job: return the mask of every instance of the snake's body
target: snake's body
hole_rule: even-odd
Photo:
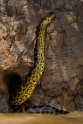
[[[27,81],[26,83],[22,83],[22,84],[18,90],[18,91],[15,96],[12,97],[11,104],[15,106],[17,106],[21,105],[30,98],[35,88],[38,83],[38,82],[40,79],[44,70],[45,61],[44,58],[44,49],[45,35],[47,27],[52,21],[55,17],[55,13],[51,13],[53,14],[48,15],[41,23],[39,27],[38,35],[37,39],[38,41],[37,50],[38,48],[37,53],[37,62],[36,66],[32,71],[31,75],[29,79],[27,77]],[[26,111],[30,112],[34,112],[32,113],[36,112],[41,111],[39,112],[44,112],[44,108],[40,107],[39,106],[39,110],[38,107],[32,109],[30,108]],[[55,113],[52,107],[46,107],[47,111],[50,111],[47,113]]]

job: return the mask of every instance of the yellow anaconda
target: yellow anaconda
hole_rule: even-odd
[[[22,84],[20,88],[19,90],[18,88],[18,91],[15,96],[12,97],[11,102],[12,105],[20,105],[26,101],[30,98],[35,88],[38,83],[39,79],[40,81],[40,77],[41,77],[44,70],[45,61],[44,58],[44,46],[45,38],[45,34],[47,27],[55,17],[55,13],[52,13],[48,15],[41,23],[39,27],[38,38],[38,44],[37,48],[38,46],[37,56],[38,58],[36,67],[33,69],[31,75],[29,79],[27,77],[27,82],[24,83],[26,84],[22,83]]]

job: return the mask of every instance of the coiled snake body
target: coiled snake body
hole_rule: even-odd
[[[15,106],[18,105],[18,106],[22,104],[30,98],[35,88],[38,83],[39,79],[40,81],[40,77],[41,77],[44,70],[44,66],[45,62],[44,57],[44,49],[45,35],[47,27],[55,17],[55,13],[52,13],[48,15],[41,23],[39,27],[38,38],[37,36],[38,40],[38,44],[37,48],[38,46],[37,55],[37,62],[36,66],[32,71],[31,75],[29,79],[27,77],[27,82],[24,84],[23,82],[22,84],[18,90],[18,91],[15,96],[13,96],[11,100],[11,104]],[[46,110],[50,112],[50,114],[53,110],[54,109],[50,107],[46,107],[46,109],[44,106],[44,109],[42,109],[42,107],[39,108],[41,108],[40,110],[41,112],[45,112],[42,110],[47,109]],[[30,112],[34,111],[37,112],[39,110],[37,106],[37,109],[34,108],[32,109],[29,108],[27,111]],[[52,111],[49,111],[50,110]]]

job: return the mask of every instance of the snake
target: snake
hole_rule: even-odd
[[[37,54],[36,59],[37,57],[36,63],[33,69],[32,70],[31,74],[29,78],[27,76],[26,82],[21,84],[20,88],[19,88],[15,94],[14,93],[11,99],[11,105],[18,106],[22,105],[24,103],[28,100],[29,100],[35,89],[44,71],[45,63],[45,51],[44,49],[46,48],[44,48],[46,33],[47,28],[52,21],[56,16],[56,15],[53,11],[53,13],[48,14],[46,18],[43,19],[38,27],[37,34]],[[49,106],[42,106],[38,107],[28,108],[26,111],[30,113],[35,113],[33,112],[38,113],[56,113],[57,109],[54,108]]]

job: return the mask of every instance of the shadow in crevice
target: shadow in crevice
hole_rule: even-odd
[[[22,84],[22,80],[20,76],[21,75],[19,75],[16,73],[9,73],[11,74],[7,74],[5,77],[6,82],[7,82],[9,93],[9,103],[11,99],[13,94],[14,94],[18,91],[16,90],[20,88],[18,87]]]

